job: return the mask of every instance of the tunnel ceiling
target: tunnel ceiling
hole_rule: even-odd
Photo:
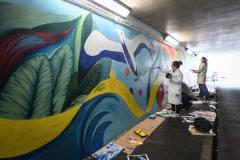
[[[240,0],[120,0],[124,3],[131,8],[131,14],[154,28],[162,33],[171,35],[181,42],[180,45],[190,48],[199,54],[229,53],[240,53]]]

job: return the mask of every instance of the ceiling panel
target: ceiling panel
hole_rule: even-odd
[[[190,48],[199,54],[204,53],[225,53],[227,52],[236,53],[240,51],[240,0],[120,0],[132,9],[131,14],[143,21],[157,30],[165,34],[170,34],[179,41],[182,46]]]

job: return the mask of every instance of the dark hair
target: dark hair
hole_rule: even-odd
[[[205,64],[207,64],[207,58],[206,57],[202,57],[202,59],[203,59]]]
[[[181,67],[179,66],[183,64],[181,61],[173,61],[172,64],[177,68]]]

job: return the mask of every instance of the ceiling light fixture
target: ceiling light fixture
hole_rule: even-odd
[[[187,48],[186,49],[186,53],[189,55],[193,54],[193,51],[191,49]]]
[[[125,6],[120,2],[113,0],[93,0],[93,1],[102,6],[112,11],[113,12],[114,12],[121,16],[126,17],[127,17],[130,11],[130,9]]]
[[[174,45],[177,46],[179,43],[177,40],[172,37],[168,35],[165,37],[165,40]]]
[[[195,52],[188,48],[185,48],[185,51],[187,55],[193,56],[197,56],[197,54]]]

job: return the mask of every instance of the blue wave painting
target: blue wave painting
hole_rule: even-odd
[[[126,124],[122,125],[126,121],[124,116],[129,116],[131,122],[128,127],[132,126],[132,123],[136,123],[139,119],[133,117],[130,112],[119,97],[113,94],[105,94],[96,97],[89,101],[84,104],[74,118],[70,124],[60,136],[51,142],[44,146],[30,153],[17,157],[8,159],[15,160],[26,160],[30,159],[39,160],[64,160],[68,159],[69,160],[82,159],[90,155],[107,143],[115,136],[117,136],[125,130]],[[125,114],[121,114],[122,110],[128,110]],[[114,121],[113,117],[117,117]],[[116,133],[116,128],[119,130]],[[113,132],[110,134],[108,133]]]

